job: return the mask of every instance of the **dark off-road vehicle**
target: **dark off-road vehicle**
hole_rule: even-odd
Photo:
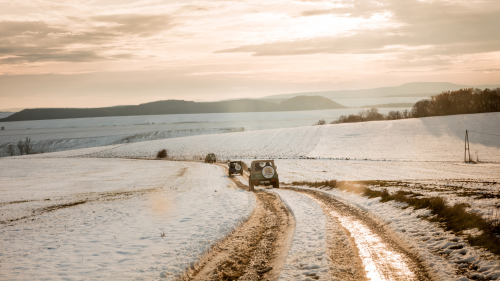
[[[229,165],[228,163],[229,169],[228,173],[229,175],[230,176],[234,174],[238,174],[243,175],[243,166],[241,161],[230,161]]]
[[[254,186],[259,186],[261,185],[268,186],[272,185],[275,188],[279,188],[279,180],[276,166],[274,164],[274,160],[257,160],[252,162],[250,167],[248,168],[249,174],[250,172],[249,179],[249,186],[250,190],[254,190]]]
[[[207,155],[205,159],[205,163],[215,163],[217,159],[216,158],[215,154],[214,153],[211,153],[207,154]]]

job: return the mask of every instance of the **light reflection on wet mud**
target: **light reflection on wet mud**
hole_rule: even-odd
[[[332,216],[339,221],[342,226],[349,231],[354,240],[365,269],[367,278],[372,281],[406,280],[417,280],[416,276],[405,261],[405,257],[399,253],[392,250],[390,246],[381,239],[381,237],[372,231],[363,223],[351,217],[343,215],[329,208],[327,208]],[[321,201],[311,196],[307,196],[323,207],[327,207]]]

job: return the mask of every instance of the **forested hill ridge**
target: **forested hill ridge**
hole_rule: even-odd
[[[213,102],[199,102],[179,100],[168,100],[146,103],[138,105],[98,108],[54,108],[26,109],[0,120],[0,122],[15,121],[42,120],[78,118],[99,117],[124,116],[151,115],[178,114],[215,113],[258,112],[295,111],[331,109],[345,108],[345,107],[327,98],[318,96],[299,96],[284,101],[280,103],[275,103],[259,100],[244,99],[240,100]]]

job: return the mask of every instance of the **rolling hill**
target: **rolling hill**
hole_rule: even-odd
[[[146,103],[138,105],[100,108],[54,108],[26,109],[0,120],[0,122],[19,121],[60,119],[77,118],[123,116],[152,115],[175,114],[217,113],[258,112],[295,111],[313,110],[345,108],[345,107],[327,98],[318,96],[298,96],[284,101],[278,104],[260,100],[252,100],[248,99],[214,102],[199,102],[179,100],[168,100]]]
[[[351,98],[365,98],[388,97],[429,97],[440,93],[443,91],[455,91],[464,88],[478,88],[482,89],[489,88],[499,88],[500,85],[483,85],[477,86],[461,85],[445,82],[415,82],[413,83],[408,83],[394,87],[385,87],[369,89],[351,90],[325,91],[309,92],[290,94],[275,95],[264,97],[263,100],[269,99],[271,100],[288,99],[297,96],[322,96],[330,99]]]

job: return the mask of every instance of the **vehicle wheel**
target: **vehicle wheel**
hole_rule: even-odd
[[[273,185],[274,188],[279,188],[279,181],[275,183]]]
[[[249,180],[249,189],[250,191],[254,191],[254,186]]]

